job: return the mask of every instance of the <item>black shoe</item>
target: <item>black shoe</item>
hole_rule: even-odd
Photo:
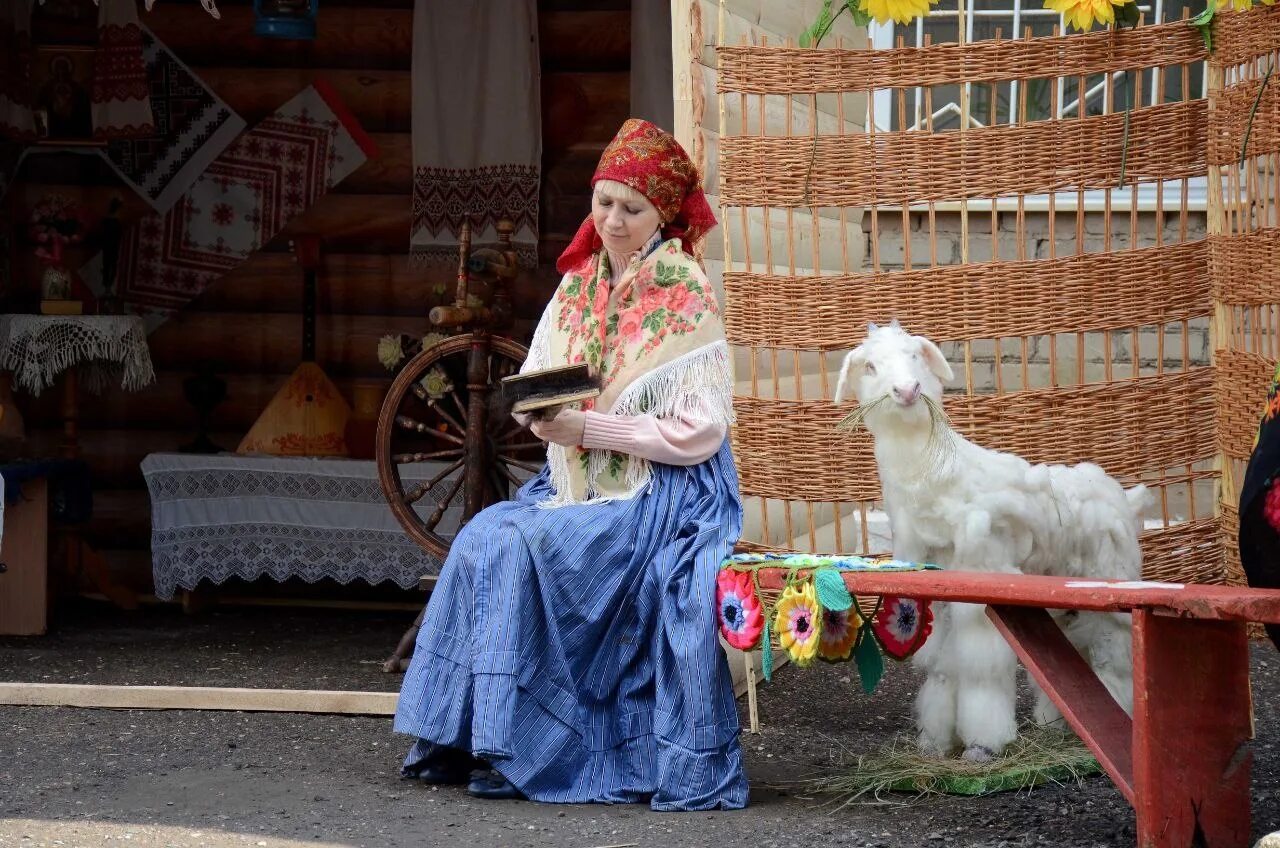
[[[467,783],[470,778],[471,767],[452,764],[440,764],[423,767],[416,775],[406,776],[412,779],[417,779],[426,784],[439,785],[456,785]]]
[[[473,773],[466,791],[471,796],[483,799],[496,800],[523,800],[525,796],[495,769]]]
[[[479,767],[487,768],[487,764],[473,757],[469,752],[432,743],[424,743],[416,747],[411,754],[414,761],[401,769],[401,778],[419,780],[428,784],[453,785],[467,783],[473,770]]]

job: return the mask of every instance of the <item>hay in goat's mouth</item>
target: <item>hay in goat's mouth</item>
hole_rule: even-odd
[[[930,396],[921,394],[920,398],[925,403],[930,421],[930,432],[928,444],[922,459],[926,467],[937,468],[941,466],[955,454],[955,443],[951,437],[954,431],[950,420],[941,403]],[[885,394],[865,404],[860,404],[836,424],[837,431],[854,432],[864,427],[868,415],[886,402],[891,402],[890,394]]]
[[[807,796],[820,798],[837,809],[859,802],[883,802],[889,793],[907,793],[917,797],[946,794],[978,796],[1004,791],[1027,789],[1043,784],[1082,783],[1084,778],[1101,772],[1099,764],[1081,741],[1068,731],[1055,728],[1032,726],[1024,729],[999,758],[987,763],[974,763],[957,757],[945,758],[926,757],[918,752],[914,740],[904,736],[897,737],[878,753],[858,757],[856,762],[833,773],[806,780],[797,789]]]

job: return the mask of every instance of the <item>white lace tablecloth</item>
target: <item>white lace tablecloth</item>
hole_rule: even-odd
[[[149,454],[141,464],[152,503],[152,557],[156,597],[172,599],[177,589],[193,590],[202,579],[218,584],[234,576],[249,580],[265,576],[281,581],[295,576],[312,583],[328,577],[344,585],[358,579],[374,584],[388,580],[405,589],[416,586],[420,576],[439,573],[441,560],[426,553],[402,530],[383,497],[374,461],[235,455]],[[405,484],[429,480],[443,468],[434,462],[401,468]],[[447,510],[437,530],[450,538],[461,522],[461,497]],[[429,494],[416,505],[427,515],[437,506]]]
[[[117,384],[126,391],[136,390],[154,381],[155,375],[147,344],[144,322],[139,316],[100,316],[22,315],[0,315],[0,369],[11,371],[16,386],[36,395],[53,384],[57,376],[71,366],[77,366],[81,383],[91,392],[100,393],[106,386]]]

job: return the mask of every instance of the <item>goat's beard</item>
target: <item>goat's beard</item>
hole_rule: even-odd
[[[920,454],[920,468],[922,472],[942,470],[954,455],[956,449],[955,432],[941,402],[923,393],[920,398],[924,405],[928,420],[929,432],[924,450]],[[886,393],[870,401],[862,402],[835,426],[838,431],[855,432],[865,427],[870,431],[867,420],[869,416],[877,416],[877,411],[888,413],[890,409],[883,409],[884,405],[897,403]],[[887,427],[892,428],[893,422],[887,422]]]

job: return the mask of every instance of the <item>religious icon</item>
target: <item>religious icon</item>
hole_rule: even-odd
[[[33,78],[37,110],[45,112],[45,136],[51,140],[86,140],[92,138],[93,130],[90,92],[94,50],[80,47],[43,47],[37,47]]]

